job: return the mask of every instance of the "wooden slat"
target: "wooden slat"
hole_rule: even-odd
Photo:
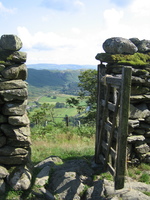
[[[115,104],[111,103],[113,102],[108,102],[108,109],[114,112],[115,110]],[[105,106],[105,102],[106,101],[102,100],[102,106]]]
[[[102,118],[102,110],[101,99],[105,98],[104,97],[104,87],[101,83],[100,81],[102,76],[106,75],[105,74],[105,65],[101,64],[99,66],[98,64],[97,72],[98,70],[97,77],[98,82],[97,87],[97,109],[96,126],[96,130],[95,147],[95,161],[96,163],[100,163],[101,161],[99,160],[99,156],[101,148],[102,135],[100,133],[100,129],[101,125],[100,122]]]
[[[108,77],[110,76],[106,77],[106,83],[109,84],[116,86],[121,86],[122,80],[121,82],[121,77]]]
[[[107,165],[108,160],[110,151],[110,148],[112,144],[114,129],[115,131],[116,121],[118,112],[120,101],[121,94],[119,91],[119,93],[116,105],[114,114],[113,119],[112,125],[111,129],[110,134],[108,145],[108,149],[106,155],[106,160],[104,161],[106,161],[105,165]]]
[[[104,141],[102,141],[102,146],[106,151],[108,147],[108,145],[109,144]]]
[[[109,172],[112,174],[113,177],[115,174],[115,170],[110,164],[109,162],[108,164],[107,164]]]
[[[126,159],[126,150],[127,142],[128,126],[129,108],[130,100],[131,82],[131,75],[132,71],[131,67],[124,67],[123,70],[122,79],[121,96],[120,115],[119,133],[118,136],[118,146],[117,153],[116,168],[115,185],[115,189],[122,189],[124,186],[125,175]]]
[[[101,126],[100,131],[99,135],[100,133],[100,135],[98,139],[100,140],[97,142],[97,147],[96,158],[97,158],[99,159],[98,154],[100,154],[100,150],[102,149],[100,149],[102,144],[102,140],[105,128],[104,130],[104,128],[105,122],[107,118],[107,114],[108,110],[107,107],[107,103],[106,103],[104,108],[103,109],[103,116],[101,124],[100,122],[99,122]],[[108,102],[109,97],[110,93],[110,85],[107,85],[106,88],[105,102]],[[98,162],[100,162],[96,159],[96,163]]]
[[[112,147],[110,149],[110,153],[114,160],[116,157],[116,152]]]
[[[101,153],[99,156],[99,160],[101,160],[101,162],[104,166],[105,160],[105,159],[103,155]]]
[[[110,153],[113,158],[114,160],[116,156],[116,151],[111,147],[110,149]],[[108,143],[107,143],[104,141],[102,141],[102,146],[104,149],[105,152],[108,148]]]
[[[112,123],[108,121],[106,122],[105,123],[105,129],[109,132],[110,132],[112,127]]]

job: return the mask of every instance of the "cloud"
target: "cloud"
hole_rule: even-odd
[[[149,39],[150,31],[148,24],[149,24],[150,16],[150,11],[149,13],[150,7],[150,1],[148,0],[142,0],[144,1],[138,0],[132,0],[128,6],[119,8],[117,7],[113,7],[109,9],[104,10],[103,13],[104,24],[103,29],[100,30],[100,37],[105,39],[103,41],[108,38],[118,36],[127,38],[136,37],[137,37],[142,40],[143,39]]]
[[[0,3],[0,14],[4,14],[8,13],[9,14],[13,14],[15,10],[14,8],[12,9],[6,8],[2,3],[1,1]]]
[[[128,5],[131,1],[129,0],[110,0],[110,2],[118,6],[123,7]]]
[[[143,1],[139,0],[134,0],[130,7],[132,13],[137,16],[140,17],[150,17],[150,1],[148,0],[141,0]]]
[[[82,32],[81,31],[79,28],[75,27],[74,27],[71,29],[72,33],[73,33],[77,35],[78,35]]]
[[[53,32],[36,32],[35,34],[31,34],[26,27],[18,27],[18,35],[21,39],[23,43],[23,50],[27,52],[28,57],[27,58],[27,62],[30,63],[47,63],[66,64],[70,63],[79,64],[91,64],[96,63],[95,56],[97,52],[97,49],[95,49],[95,37],[90,37],[92,36],[87,34],[87,35],[83,37],[79,38],[73,37],[74,38],[60,35]],[[80,30],[72,28],[75,32]]]
[[[77,23],[70,18],[69,20],[72,24],[63,23],[64,17],[61,12],[52,13],[59,16],[62,21],[57,24],[62,23],[63,27],[59,33],[57,28],[52,31],[52,26],[46,31],[39,31],[32,33],[25,27],[18,27],[18,35],[23,42],[23,48],[28,53],[27,63],[43,63],[70,64],[68,63],[77,64],[96,64],[99,62],[95,59],[95,55],[100,52],[103,52],[102,45],[105,40],[111,37],[122,37],[126,38],[137,37],[142,40],[143,39],[149,39],[150,34],[150,30],[148,25],[150,17],[150,0],[131,0],[129,4],[123,7],[119,7],[114,4],[108,4],[112,6],[106,7],[96,17],[97,13],[91,13],[91,22],[86,19],[86,23],[83,17],[80,23],[80,16]],[[81,0],[62,0],[61,2],[66,5],[66,9],[74,8],[75,6],[84,7]],[[60,2],[60,0],[56,0],[48,1],[46,0],[44,1],[56,3]],[[48,20],[49,14],[44,13],[46,17],[42,20]],[[85,11],[84,16],[90,13]],[[94,15],[96,16],[95,22],[93,19]],[[54,16],[50,18],[54,21]],[[77,15],[75,15],[75,19],[77,19]],[[83,26],[81,22],[84,22]],[[97,25],[94,27],[95,23]],[[57,32],[53,31],[56,30]],[[86,7],[87,10],[87,4]]]
[[[29,49],[41,49],[48,50],[58,48],[73,48],[77,46],[77,45],[81,43],[81,41],[76,39],[72,39],[64,36],[59,35],[53,32],[42,32],[40,31],[35,33],[34,35],[30,34],[30,33],[26,27],[19,27],[17,28],[18,32],[18,36],[21,38],[22,42],[23,40],[24,48]]]
[[[108,27],[114,27],[115,25],[115,28],[123,17],[124,13],[123,10],[117,10],[114,8],[110,8],[112,9],[106,9],[103,14],[105,22]]]
[[[42,5],[43,6],[50,9],[58,11],[77,11],[84,7],[84,5],[82,1],[78,0],[43,0]]]

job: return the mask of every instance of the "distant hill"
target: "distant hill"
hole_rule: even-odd
[[[79,80],[78,77],[82,71],[89,69],[96,69],[96,66],[90,65],[83,66],[79,65],[64,65],[46,64],[35,64],[31,65],[27,65],[28,71],[28,76],[27,81],[29,85],[29,95],[37,93],[40,95],[41,92],[49,90],[58,90],[63,93],[68,94],[72,94],[76,95],[78,93],[79,89],[78,84]]]
[[[78,77],[81,71],[82,70],[61,70],[63,71],[55,70],[40,70],[32,69],[28,68],[28,76],[27,81],[30,86],[41,87],[49,86],[52,87],[54,86],[63,87],[72,83],[76,83],[80,81],[79,80]]]
[[[96,65],[84,65],[68,64],[43,64],[39,63],[41,64],[30,64],[26,66],[29,68],[40,70],[40,69],[55,70],[66,70],[70,69],[71,70],[86,69],[95,69],[97,68]]]

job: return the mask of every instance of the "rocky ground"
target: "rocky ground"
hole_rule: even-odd
[[[97,166],[91,161],[84,159],[69,160],[64,163],[59,157],[52,156],[34,166],[34,169],[37,173],[34,185],[31,192],[35,200],[44,200],[42,199],[51,200],[110,200],[150,200],[150,196],[148,196],[144,193],[150,193],[150,186],[144,183],[138,182],[130,178],[126,178],[126,181],[124,189],[114,191],[114,185],[113,181],[109,181],[105,179],[98,178],[99,170],[99,166]]]

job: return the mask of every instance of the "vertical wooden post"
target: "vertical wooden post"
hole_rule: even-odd
[[[100,128],[100,124],[102,117],[102,108],[100,99],[103,98],[104,94],[104,87],[101,83],[100,81],[101,81],[102,76],[106,75],[105,74],[105,65],[101,64],[99,66],[98,64],[97,75],[97,108],[96,125],[96,131],[95,148],[95,162],[97,163],[101,162],[99,160],[100,149],[101,145],[100,146],[101,142]]]
[[[115,189],[122,189],[124,186],[124,180],[126,165],[126,149],[127,143],[128,125],[129,108],[130,102],[130,98],[131,84],[131,80],[132,68],[130,67],[125,67],[123,68],[122,77],[122,83],[121,90],[122,96],[121,94],[120,111],[120,120],[118,138],[118,145],[117,156],[116,165],[115,184]]]
[[[69,125],[69,118],[67,114],[65,117],[66,123],[67,128]]]

